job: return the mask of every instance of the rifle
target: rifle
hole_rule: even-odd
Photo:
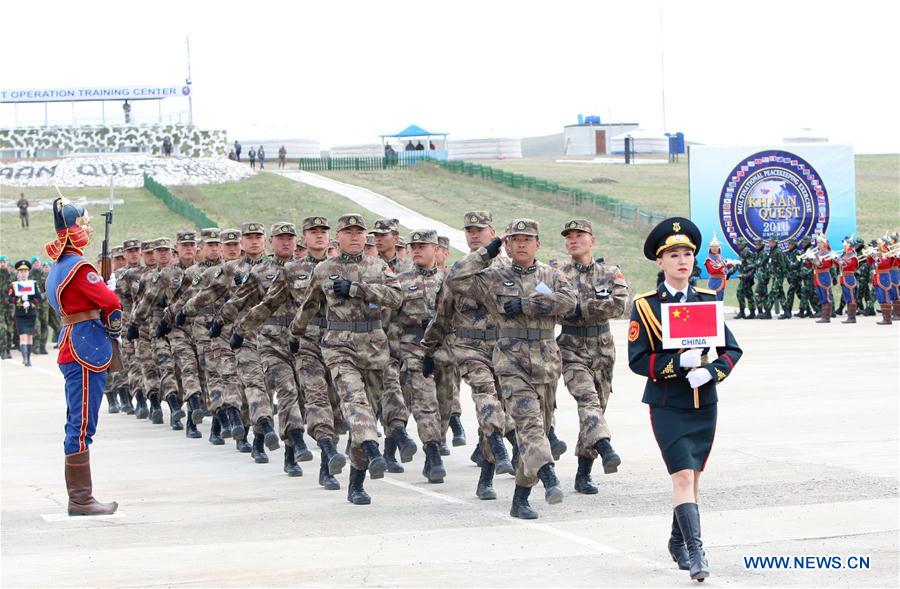
[[[101,276],[108,285],[112,272],[112,264],[109,245],[110,231],[110,226],[113,221],[113,177],[110,177],[109,194],[109,209],[101,215],[105,218],[105,230],[101,248],[100,268]],[[113,373],[118,372],[123,370],[123,366],[120,352],[118,339],[112,337],[112,357],[108,368],[108,372]]]

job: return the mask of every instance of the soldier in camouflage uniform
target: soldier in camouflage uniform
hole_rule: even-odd
[[[756,254],[755,272],[754,276],[755,280],[755,300],[758,313],[757,319],[772,319],[771,312],[769,305],[769,284],[772,279],[772,269],[771,259],[773,246],[771,240],[767,240],[764,244],[760,244]]]
[[[61,326],[60,317],[57,313],[48,311],[48,323],[50,331],[50,337],[53,342],[53,349],[58,349],[58,344],[59,334],[61,330]],[[42,264],[42,268],[45,282],[53,264],[52,260],[47,260]]]
[[[801,287],[801,267],[802,263],[798,258],[797,241],[792,239],[786,242],[786,251],[783,256],[785,267],[785,277],[788,284],[788,288],[783,308],[783,312],[778,318],[779,320],[792,318],[792,308],[795,297],[799,296],[799,292]],[[798,317],[802,317],[802,310],[798,310]]]
[[[116,272],[116,278],[114,290],[119,297],[123,307],[123,317],[127,320],[133,309],[133,299],[131,292],[130,283],[135,280],[139,280],[139,276],[142,271],[140,241],[135,239],[124,240],[122,247],[126,263],[125,267]],[[130,415],[134,414],[135,410],[132,404],[132,394],[136,397],[138,392],[142,391],[140,380],[140,368],[135,349],[134,342],[126,337],[121,337],[121,350],[124,372],[121,384],[118,390],[120,411]]]
[[[122,408],[119,403],[118,390],[127,379],[127,373],[124,369],[124,357],[123,360],[123,370],[114,372],[108,372],[106,382],[104,388],[104,394],[107,400],[109,414],[115,414],[120,412]],[[126,263],[122,246],[114,246],[110,251],[112,273],[109,281],[107,285],[111,291],[115,292],[115,283],[121,271],[126,265]],[[51,316],[58,317],[57,313],[52,313]],[[58,339],[58,334],[54,339],[55,343]],[[54,343],[54,349],[58,345]]]
[[[594,460],[600,456],[605,474],[616,472],[621,460],[610,444],[611,433],[604,416],[612,389],[611,382],[615,358],[615,347],[608,320],[623,315],[628,296],[628,287],[624,277],[618,267],[595,261],[593,257],[593,247],[596,242],[592,222],[582,219],[575,219],[565,224],[562,231],[567,251],[572,257],[559,269],[568,278],[578,297],[576,307],[561,319],[562,331],[557,341],[561,352],[563,377],[570,394],[577,400],[579,417],[579,436],[575,452],[579,463],[574,487],[578,493],[595,494],[599,491],[590,479]]]
[[[740,272],[739,285],[736,293],[739,306],[739,312],[734,317],[734,319],[752,319],[756,317],[755,311],[756,307],[753,293],[754,275],[756,256],[756,250],[750,246],[745,238],[739,237],[736,241],[736,245],[741,263],[740,266]],[[745,308],[749,308],[749,315],[745,314]]]
[[[144,322],[139,322],[134,318],[133,313],[125,317],[129,322],[125,337],[134,343],[134,356],[139,373],[140,388],[135,394],[135,418],[140,419],[149,418],[150,412],[147,406],[147,401],[154,393],[158,395],[160,374],[152,352],[152,345],[150,341],[150,327]],[[140,242],[141,255],[144,265],[126,274],[126,287],[129,291],[133,307],[132,311],[139,303],[143,295],[144,276],[155,271],[157,264],[157,260],[154,240]]]
[[[321,450],[320,459],[319,484],[328,490],[337,490],[341,487],[334,475],[339,474],[346,463],[346,457],[336,450],[340,421],[337,398],[322,357],[320,339],[325,325],[324,300],[315,308],[310,308],[303,318],[305,325],[301,330],[298,323],[295,331],[294,323],[299,315],[309,287],[315,267],[324,261],[330,238],[328,220],[321,215],[304,219],[302,236],[307,244],[307,254],[305,258],[287,263],[275,279],[262,300],[247,313],[235,326],[235,333],[245,338],[272,316],[288,316],[292,317],[290,349],[294,356],[294,363],[303,397],[300,409],[305,409],[304,417],[310,434],[316,441]]]
[[[34,331],[34,354],[44,355],[48,354],[46,347],[47,340],[49,336],[49,304],[43,296],[40,301],[36,304],[37,319]],[[44,270],[42,261],[37,257],[33,257],[31,261],[32,267],[29,273],[29,279],[34,280],[40,293],[45,293],[46,274]]]
[[[551,390],[555,388],[561,373],[560,352],[554,337],[555,317],[565,315],[577,305],[575,292],[565,275],[534,259],[540,244],[538,222],[527,219],[513,220],[504,238],[508,240],[512,263],[507,266],[493,266],[491,260],[499,254],[502,240],[497,237],[488,245],[468,254],[453,266],[446,281],[458,292],[465,291],[483,304],[498,328],[498,339],[493,356],[495,370],[499,378],[502,396],[516,424],[520,455],[516,476],[516,488],[510,513],[513,517],[533,519],[539,516],[528,503],[531,487],[539,480],[544,484],[546,500],[551,504],[561,502],[564,497],[553,467],[550,445],[547,434],[552,422]]]
[[[493,350],[496,340],[496,327],[490,322],[485,306],[464,291],[458,292],[446,285],[441,291],[437,303],[437,313],[425,332],[421,344],[427,356],[433,356],[436,350],[453,334],[452,351],[462,377],[471,388],[478,425],[479,440],[472,458],[482,470],[476,489],[476,496],[483,500],[491,500],[497,497],[492,485],[494,473],[514,474],[514,467],[510,462],[503,440],[505,434],[515,443],[514,423],[507,430],[506,417],[492,363]],[[464,229],[470,250],[474,251],[490,242],[497,235],[491,225],[493,220],[490,211],[469,211],[464,214]],[[499,264],[501,258],[495,258],[493,264]]]
[[[434,358],[436,364],[435,381],[441,420],[441,441],[442,455],[449,455],[449,450],[446,445],[445,440],[448,429],[453,430],[452,446],[465,446],[467,441],[465,432],[461,422],[460,385],[461,378],[459,368],[452,354],[453,340],[454,336],[450,334],[442,346],[435,351]],[[444,236],[438,236],[439,247],[436,256],[436,264],[439,269],[446,271],[447,267],[446,262],[450,254],[449,238]]]
[[[10,344],[13,330],[12,325],[12,306],[5,295],[12,287],[12,283],[15,279],[15,274],[9,267],[8,257],[4,255],[0,257],[0,292],[5,296],[0,296],[0,359],[11,359]]]
[[[785,294],[783,286],[787,272],[787,260],[784,253],[782,252],[775,239],[770,239],[770,251],[768,265],[770,269],[771,280],[766,309],[767,319],[772,319],[771,312],[777,303],[781,308],[785,308]]]
[[[800,272],[801,281],[800,292],[800,312],[797,316],[808,317],[820,317],[820,313],[817,296],[815,292],[814,271],[802,258]],[[804,255],[810,246],[810,240],[805,238],[798,243],[798,251]]]
[[[341,252],[338,256],[319,263],[313,272],[307,296],[301,308],[316,309],[324,299],[327,324],[321,347],[324,361],[330,372],[334,386],[339,398],[343,415],[350,427],[350,479],[348,487],[348,501],[357,504],[369,504],[371,499],[363,487],[367,467],[371,478],[383,478],[386,463],[378,448],[375,411],[380,406],[385,371],[389,358],[388,340],[382,325],[382,308],[396,310],[401,305],[402,297],[396,275],[385,261],[363,255],[366,231],[365,219],[357,214],[347,214],[340,217],[337,224],[337,236]]]
[[[858,286],[858,297],[860,314],[864,316],[875,316],[874,301],[874,294],[871,287],[872,277],[872,267],[867,258],[861,254],[866,243],[861,239],[857,238],[855,251],[856,251],[860,261],[856,274]]]

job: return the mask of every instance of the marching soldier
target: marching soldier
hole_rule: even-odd
[[[756,253],[756,261],[754,270],[756,307],[758,312],[757,319],[771,319],[771,309],[769,305],[769,284],[773,277],[772,256],[773,246],[774,240],[770,239],[765,241],[765,245],[761,244]],[[773,247],[777,248],[777,244]]]
[[[628,297],[628,288],[624,277],[618,267],[594,261],[592,248],[596,243],[592,222],[582,219],[573,219],[564,226],[562,233],[567,251],[572,258],[559,269],[568,278],[577,295],[577,303],[574,309],[561,318],[562,332],[557,341],[561,352],[563,377],[570,394],[577,400],[579,419],[579,436],[575,453],[578,458],[578,469],[575,481],[575,491],[586,494],[596,494],[598,490],[591,480],[591,472],[594,460],[599,456],[606,474],[616,472],[622,460],[610,444],[611,433],[605,418],[605,412],[612,389],[611,384],[615,355],[615,348],[608,321],[623,314]]]
[[[545,487],[545,499],[552,504],[562,502],[563,494],[554,470],[548,433],[552,423],[553,393],[561,372],[559,349],[554,337],[555,317],[565,315],[576,306],[576,294],[565,275],[534,259],[540,244],[538,222],[528,219],[515,219],[504,237],[508,242],[512,262],[507,266],[493,266],[492,259],[499,255],[502,239],[498,238],[457,261],[446,280],[457,292],[466,291],[483,304],[498,328],[498,340],[493,353],[494,366],[500,382],[501,392],[507,409],[515,420],[520,454],[516,475],[516,486],[510,514],[516,518],[535,519],[538,515],[527,502],[532,488],[539,479]]]
[[[150,415],[150,411],[147,406],[147,402],[153,395],[158,393],[160,375],[152,351],[149,326],[142,322],[136,321],[132,313],[128,318],[129,324],[126,333],[126,338],[134,342],[135,361],[139,376],[140,388],[135,394],[135,418],[140,419],[147,419]],[[157,264],[157,255],[155,249],[155,241],[149,240],[140,242],[140,248],[143,266],[128,274],[126,286],[129,290],[133,306],[132,311],[139,303],[143,295],[142,290],[144,276],[155,271]]]
[[[36,344],[32,346],[36,355],[47,355],[46,344],[49,334],[49,314],[50,308],[48,303],[44,299],[35,303],[35,309],[37,316],[37,322],[35,328],[36,337],[35,335]],[[33,256],[31,260],[31,267],[28,277],[30,280],[34,280],[40,292],[45,292],[45,287],[46,275],[44,270],[42,261],[37,256]]]
[[[792,310],[794,300],[799,294],[801,285],[800,270],[802,263],[798,255],[797,244],[797,240],[791,239],[786,242],[786,250],[784,254],[785,271],[785,278],[788,285],[788,289],[784,301],[783,311],[778,317],[779,320],[790,319],[793,317]],[[798,317],[804,317],[802,308],[798,310]]]
[[[816,292],[821,310],[821,316],[816,323],[830,323],[833,304],[831,288],[832,284],[831,268],[834,263],[833,258],[830,254],[830,248],[827,240],[823,234],[816,237],[816,252],[815,257],[806,264],[813,269],[814,273]]]
[[[434,377],[441,420],[441,455],[449,455],[450,451],[445,442],[448,429],[452,430],[453,436],[452,443],[453,447],[466,445],[466,435],[460,419],[462,411],[459,398],[460,390],[460,377],[459,368],[452,354],[452,346],[451,339],[455,336],[451,334],[434,354],[436,369]],[[436,266],[443,271],[447,270],[447,260],[450,254],[450,247],[449,238],[445,236],[438,236],[438,247],[436,251]]]
[[[872,291],[872,265],[867,258],[863,257],[863,250],[866,243],[861,239],[857,238],[855,250],[860,261],[856,274],[858,287],[859,313],[865,316],[874,316],[874,294]],[[875,246],[874,242],[870,245]]]
[[[800,300],[799,307],[801,312],[800,315],[809,318],[820,316],[817,300],[815,293],[815,277],[813,269],[806,262],[804,257],[801,262],[800,271],[801,282],[800,293]],[[807,254],[812,242],[807,238],[803,238],[798,244],[798,250],[803,254]]]
[[[856,273],[859,263],[854,247],[855,243],[848,238],[843,241],[843,256],[837,259],[841,274],[839,279],[842,291],[842,300],[847,302],[847,318],[841,323],[856,323],[857,305],[857,290]]]
[[[784,254],[778,245],[777,240],[773,238],[769,240],[770,254],[769,252],[768,265],[770,269],[771,276],[771,280],[766,307],[766,319],[772,319],[771,310],[777,306],[784,308],[785,304],[785,292],[783,287],[787,272],[787,260]]]
[[[13,329],[12,324],[12,306],[6,296],[0,296],[0,359],[11,359],[10,347]],[[0,294],[8,292],[11,287],[15,277],[14,272],[10,269],[9,264],[8,257],[4,255],[0,257]]]
[[[127,374],[124,369],[116,372],[109,373],[104,389],[104,393],[107,399],[108,411],[111,414],[116,414],[125,409],[120,405],[118,392],[127,378]],[[110,254],[112,262],[112,273],[107,286],[111,291],[115,292],[115,283],[121,271],[125,268],[126,264],[124,253],[122,246],[115,246],[110,250]],[[58,315],[53,313],[51,319],[54,317],[58,319]],[[58,340],[58,334],[54,341]],[[122,346],[120,342],[120,354]],[[54,346],[56,349],[57,345],[55,342]]]
[[[126,264],[124,268],[117,272],[114,290],[120,299],[123,309],[123,314],[126,318],[131,315],[134,303],[131,288],[132,283],[139,280],[143,270],[141,262],[141,242],[136,239],[126,239],[122,246]],[[135,409],[132,403],[132,395],[137,401],[139,391],[143,397],[140,370],[140,364],[137,358],[134,342],[126,337],[121,342],[121,352],[123,359],[124,372],[122,386],[118,389],[120,411],[128,415],[135,415]]]
[[[752,319],[756,318],[755,310],[756,306],[754,300],[753,290],[756,255],[756,250],[748,244],[745,238],[739,237],[736,241],[736,245],[740,260],[740,273],[739,284],[737,292],[737,298],[739,306],[739,313],[735,315],[734,319]],[[745,314],[745,307],[749,309],[749,315]]]

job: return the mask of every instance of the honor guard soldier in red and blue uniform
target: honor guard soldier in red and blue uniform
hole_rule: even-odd
[[[892,290],[891,269],[896,259],[888,254],[886,241],[882,239],[877,240],[875,253],[866,259],[874,268],[873,284],[877,301],[878,301],[883,319],[875,324],[879,325],[892,325]]]
[[[663,349],[661,318],[667,304],[683,302],[716,301],[715,291],[690,286],[689,279],[694,263],[694,255],[701,243],[700,230],[687,218],[675,217],[663,221],[651,231],[644,245],[644,256],[656,262],[665,277],[656,289],[635,297],[628,330],[628,349],[630,370],[647,378],[642,401],[650,406],[651,426],[672,482],[674,511],[668,550],[680,569],[690,571],[691,578],[701,581],[709,575],[709,567],[702,546],[698,504],[700,475],[707,463],[715,434],[717,417],[717,385],[730,375],[743,353],[729,330],[725,326],[725,345],[716,348],[717,358],[708,363],[705,349]]]
[[[89,447],[96,428],[107,375],[106,371],[113,358],[113,339],[118,337],[122,323],[121,303],[118,298],[106,285],[97,269],[83,257],[83,250],[90,242],[93,231],[86,209],[63,198],[57,198],[52,205],[57,238],[45,245],[45,250],[54,263],[46,281],[48,302],[60,317],[63,328],[59,334],[57,362],[64,376],[67,406],[67,422],[65,428],[65,476],[69,500],[68,515],[107,515],[116,512],[118,503],[99,503],[92,495]]]
[[[892,315],[893,319],[900,319],[900,255],[897,254],[898,242],[898,235],[896,232],[885,238],[885,241],[888,245],[889,252],[893,252],[890,257],[892,258],[892,263],[890,272],[891,282],[891,297]]]
[[[726,283],[728,276],[732,273],[734,266],[728,261],[722,258],[721,253],[721,245],[714,234],[713,238],[710,242],[708,253],[705,263],[705,267],[709,277],[707,285],[708,289],[716,292],[716,300],[720,301],[724,300]]]
[[[841,323],[856,323],[857,303],[857,280],[855,274],[859,266],[859,261],[856,254],[854,240],[850,238],[846,238],[843,242],[843,255],[836,260],[841,270],[840,283],[842,291],[842,297],[847,305],[847,318]]]
[[[827,238],[823,235],[818,235],[816,239],[816,255],[807,263],[814,272],[814,282],[819,303],[822,311],[817,323],[830,323],[833,305],[833,300],[831,291],[832,283],[831,268],[834,264],[834,257],[831,253]]]

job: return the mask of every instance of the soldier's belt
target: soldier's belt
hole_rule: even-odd
[[[372,321],[328,321],[327,326],[327,330],[340,331],[347,331],[355,333],[362,333],[371,332],[382,328],[382,320],[374,320]]]
[[[498,336],[498,332],[497,328],[492,327],[482,330],[483,329],[467,328],[457,328],[455,332],[457,337],[478,340],[487,341],[496,340]]]
[[[288,315],[283,315],[281,316],[276,316],[270,317],[265,320],[265,325],[273,325],[283,327],[289,327],[293,321],[293,317]]]
[[[93,310],[85,311],[63,316],[62,315],[61,322],[64,327],[65,326],[96,319],[100,319],[100,310]]]
[[[551,340],[554,338],[554,331],[551,329],[525,328],[499,328],[499,338],[523,339],[528,341]]]
[[[327,322],[326,318],[321,316],[317,316],[310,320],[308,323],[309,326],[316,326],[320,328],[324,328],[327,327]]]
[[[562,334],[580,337],[597,337],[610,331],[610,327],[608,323],[584,326],[576,326],[562,325]]]

